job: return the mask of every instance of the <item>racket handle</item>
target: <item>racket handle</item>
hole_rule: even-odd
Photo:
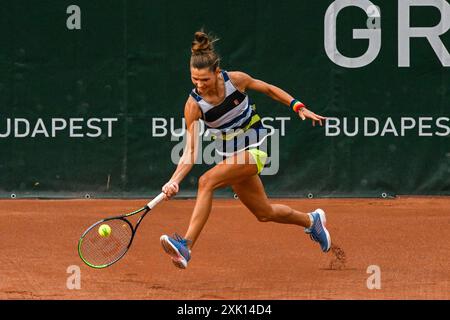
[[[148,203],[147,206],[150,210],[151,209],[154,207],[160,202],[164,199],[165,195],[162,191],[161,193]]]

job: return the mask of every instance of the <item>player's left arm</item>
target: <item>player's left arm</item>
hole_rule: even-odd
[[[282,89],[274,85],[268,83],[261,80],[255,79],[243,72],[236,71],[234,72],[230,72],[228,73],[235,86],[237,86],[239,90],[244,91],[248,89],[257,91],[267,95],[274,100],[279,102],[287,106],[293,107],[294,111],[296,111],[300,117],[304,120],[308,118],[312,120],[314,126],[317,120],[321,126],[323,121],[327,118],[316,114],[310,110],[302,103],[294,98],[288,93]]]

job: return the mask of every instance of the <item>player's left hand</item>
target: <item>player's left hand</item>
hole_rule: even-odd
[[[298,111],[299,117],[303,120],[307,119],[307,118],[312,120],[312,123],[314,127],[317,121],[318,123],[319,121],[320,126],[322,126],[322,121],[326,120],[326,117],[321,116],[316,114],[310,110],[305,107],[303,107]]]

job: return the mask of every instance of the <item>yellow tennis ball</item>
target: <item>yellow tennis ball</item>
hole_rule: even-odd
[[[102,237],[108,237],[111,233],[111,227],[107,224],[103,224],[99,227],[98,232]]]

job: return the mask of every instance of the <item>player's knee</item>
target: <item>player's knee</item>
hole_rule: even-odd
[[[214,183],[215,185],[214,179],[213,179],[207,174],[205,174],[201,176],[198,181],[198,189],[201,190],[213,190],[214,188]]]
[[[273,220],[273,214],[272,210],[268,209],[267,210],[256,212],[258,213],[254,213],[254,214],[259,222],[268,222]]]
[[[271,221],[271,220],[270,216],[257,215],[256,217],[259,222],[267,222]]]

